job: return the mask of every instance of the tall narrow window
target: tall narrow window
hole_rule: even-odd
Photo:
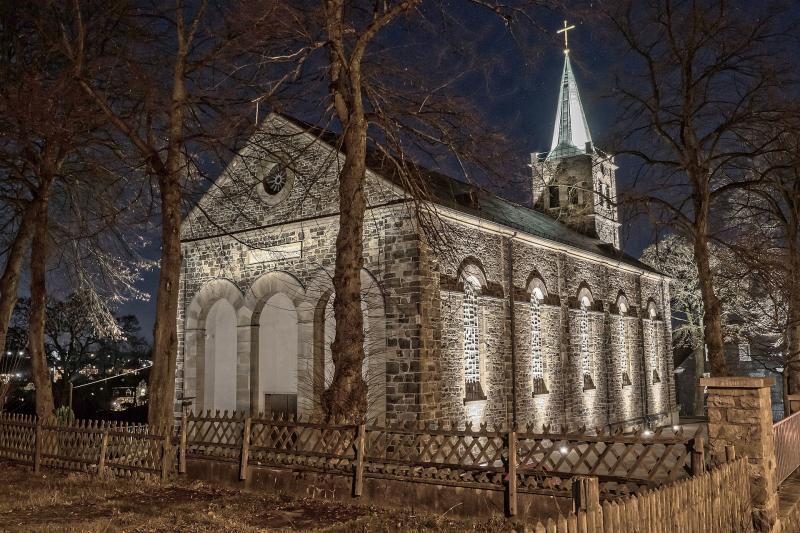
[[[629,363],[629,359],[627,341],[627,335],[624,316],[621,315],[619,319],[620,354],[620,359],[619,363],[622,370],[622,387],[631,385]]]
[[[739,343],[738,348],[738,354],[740,362],[748,362],[752,361],[749,342],[745,342]]]
[[[579,191],[578,189],[579,185],[571,185],[568,190],[568,200],[570,205],[577,205],[579,199],[578,195]]]
[[[651,302],[648,306],[648,315],[650,320],[649,331],[651,340],[652,352],[651,366],[652,370],[652,383],[656,384],[661,382],[660,377],[658,372],[659,352],[660,345],[657,324],[657,311],[654,304]]]
[[[464,341],[464,368],[466,391],[465,402],[486,399],[481,386],[481,376],[479,342],[477,287],[469,280],[464,282],[463,319]]]
[[[549,195],[549,208],[556,208],[560,207],[560,190],[559,186],[554,184],[548,187]]]
[[[588,390],[595,389],[591,374],[591,360],[589,342],[589,333],[588,310],[590,303],[587,297],[583,297],[580,302],[580,316],[579,325],[580,345],[581,367],[584,385],[584,390]]]
[[[625,317],[628,311],[628,307],[627,300],[624,295],[620,294],[617,305],[619,316],[618,334],[619,338],[619,368],[621,373],[622,387],[631,385],[630,376],[632,372],[628,345],[627,332]]]
[[[548,393],[544,380],[544,363],[542,355],[541,328],[541,319],[540,304],[544,296],[541,289],[537,287],[531,293],[531,340],[532,372],[533,395],[544,394]]]

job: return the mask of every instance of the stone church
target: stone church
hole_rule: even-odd
[[[448,238],[447,251],[432,245],[418,222],[412,200],[389,166],[372,157],[367,174],[362,308],[365,316],[365,374],[370,417],[388,421],[469,420],[476,423],[556,424],[571,427],[668,423],[675,411],[668,278],[620,251],[614,158],[594,147],[569,59],[566,53],[550,151],[531,155],[531,209],[433,171],[422,173],[432,197],[427,203]],[[330,350],[334,327],[332,278],[338,222],[337,177],[343,158],[334,135],[272,113],[185,219],[182,230],[183,264],[179,311],[179,347],[175,405],[190,401],[194,410],[236,410],[310,414],[319,409],[318,398],[333,374]]]

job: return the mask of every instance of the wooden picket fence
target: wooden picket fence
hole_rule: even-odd
[[[172,463],[170,437],[149,433],[147,426],[109,421],[76,420],[65,423],[54,418],[44,420],[29,416],[0,413],[0,459],[31,465],[37,473],[43,467],[125,477],[155,476],[166,480]]]
[[[556,519],[548,519],[546,523],[538,522],[533,529],[536,533],[630,533],[648,532],[663,533],[681,532],[728,533],[753,532],[753,524],[747,458],[739,458],[718,466],[707,472],[654,489],[613,501],[600,502],[590,497],[584,501],[585,505],[566,516],[560,516]],[[583,500],[578,496],[576,505]]]
[[[394,425],[324,423],[314,419],[259,415],[251,417],[240,412],[186,413],[181,418],[179,457],[180,470],[185,471],[187,458],[239,463],[241,479],[246,479],[248,467],[268,466],[354,475],[353,487],[362,487],[364,477],[389,479],[521,493],[569,496],[572,490],[572,477],[587,475],[598,478],[602,499],[613,499],[652,488],[707,469],[702,438],[662,429],[629,433],[596,431],[554,432],[548,427],[537,433],[531,425],[521,432],[482,425],[477,429],[468,424],[446,423],[433,426],[417,423]]]

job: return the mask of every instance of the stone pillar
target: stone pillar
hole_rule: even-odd
[[[778,489],[776,479],[776,461],[772,418],[770,388],[775,382],[771,378],[749,377],[712,377],[701,379],[700,384],[708,388],[708,421],[709,443],[713,456],[724,462],[727,445],[734,445],[736,456],[747,456],[750,464],[751,498],[753,506],[753,522],[756,531],[778,531]]]
[[[790,394],[785,397],[788,401],[788,405],[784,407],[785,411],[785,416],[788,417],[789,415],[800,411],[800,394]]]

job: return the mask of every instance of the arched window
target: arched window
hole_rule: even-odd
[[[549,196],[549,208],[556,208],[560,207],[560,188],[558,184],[553,184],[548,186]]]
[[[584,390],[591,390],[596,388],[593,382],[589,334],[589,322],[588,311],[592,303],[592,299],[591,294],[588,288],[582,288],[578,295],[578,302],[580,307],[579,322],[579,342],[581,371],[583,378]]]
[[[631,355],[629,351],[627,329],[625,317],[629,311],[628,301],[625,295],[621,293],[618,297],[617,304],[617,308],[619,315],[618,325],[619,347],[619,366],[622,376],[622,387],[631,385],[630,375],[632,374]]]
[[[464,402],[487,399],[482,389],[481,381],[480,341],[479,334],[478,311],[478,283],[470,276],[464,282],[463,319],[463,329],[464,339],[463,343],[464,357],[464,372],[466,393]]]
[[[654,302],[650,300],[647,307],[647,315],[649,319],[649,336],[651,340],[651,357],[652,379],[652,383],[656,384],[661,382],[658,370],[658,366],[660,359],[660,336],[658,333],[659,328],[657,323],[658,313],[657,308]]]
[[[530,284],[531,336],[531,361],[532,387],[533,395],[544,394],[548,393],[544,378],[544,363],[542,351],[541,312],[541,304],[545,297],[546,293],[546,289],[541,279],[535,278]]]

